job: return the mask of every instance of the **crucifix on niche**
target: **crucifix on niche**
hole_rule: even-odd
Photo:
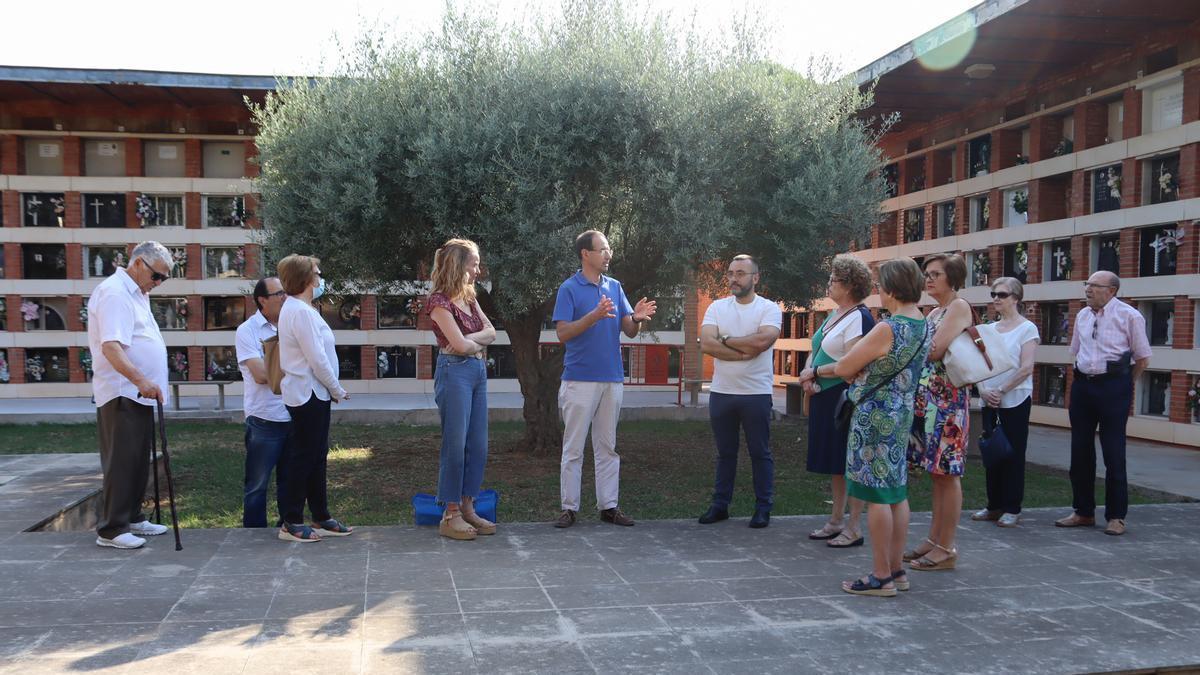
[[[121,194],[84,194],[83,199],[84,227],[95,227],[116,228],[125,227],[125,197]]]

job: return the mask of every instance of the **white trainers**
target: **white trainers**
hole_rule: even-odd
[[[156,524],[148,520],[130,524],[130,529],[133,534],[141,536],[154,536],[161,535],[167,532],[169,528],[160,524]]]
[[[123,533],[111,539],[98,536],[95,543],[99,546],[123,549],[136,549],[142,547],[146,542],[146,540],[131,533]]]
[[[997,522],[997,526],[1008,528],[1017,527],[1019,523],[1020,517],[1018,514],[1004,513]]]

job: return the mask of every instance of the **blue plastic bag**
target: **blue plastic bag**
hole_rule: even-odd
[[[444,506],[436,504],[436,496],[423,493],[418,493],[411,499],[414,510],[414,520],[417,525],[438,525],[444,513]],[[474,503],[476,513],[483,518],[492,522],[497,522],[498,493],[494,490],[487,489],[480,492]]]

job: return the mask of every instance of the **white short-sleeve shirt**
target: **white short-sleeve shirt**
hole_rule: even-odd
[[[277,329],[258,311],[239,326],[236,332],[236,353],[244,387],[243,401],[244,415],[275,422],[289,422],[290,416],[281,397],[273,392],[268,384],[260,384],[255,381],[245,362],[251,359],[264,359],[263,341],[277,335]]]
[[[1005,347],[1013,358],[1015,363],[1019,365],[1021,348],[1027,341],[1040,339],[1037,327],[1031,321],[1025,320],[1010,331],[996,331],[1004,342]],[[1014,388],[1002,395],[1000,408],[1011,408],[1019,405],[1033,392],[1032,373]],[[997,389],[1008,382],[1013,373],[1009,371],[983,381],[980,385],[987,389]]]
[[[857,306],[849,309],[850,315],[844,317],[840,315],[829,320],[827,325],[837,324],[824,334],[821,343],[821,351],[836,361],[841,360],[849,350],[846,345],[851,341],[863,335],[863,326],[862,313]]]
[[[127,273],[124,268],[117,268],[115,272],[97,286],[88,300],[88,342],[93,362],[92,387],[96,406],[100,407],[118,397],[124,397],[146,406],[155,406],[155,400],[140,398],[135,384],[118,372],[104,355],[102,345],[106,342],[116,341],[123,347],[129,360],[142,374],[159,387],[165,403],[170,401],[166,347],[151,310],[148,296]]]
[[[777,304],[757,295],[751,303],[738,303],[735,297],[730,296],[713,302],[706,310],[702,324],[716,326],[719,334],[742,337],[756,333],[761,326],[767,325],[779,329],[782,324],[782,313]],[[713,380],[710,390],[716,393],[740,395],[772,394],[774,381],[773,372],[773,346],[748,361],[729,361],[715,359]]]
[[[345,391],[338,381],[340,374],[333,333],[326,322],[314,307],[294,297],[288,297],[281,308],[278,324],[280,363],[283,374],[281,385],[283,403],[295,407],[306,404],[314,394],[322,401],[330,400],[331,391],[340,399],[344,397]]]

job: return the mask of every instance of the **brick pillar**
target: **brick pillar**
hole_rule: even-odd
[[[24,277],[22,271],[23,263],[20,244],[14,243],[6,243],[2,245],[5,265],[5,278],[10,279],[20,279]],[[13,306],[10,302],[9,307]]]
[[[137,199],[140,193],[136,192],[125,193],[125,200],[126,228],[139,229],[143,226],[137,214]]]
[[[897,172],[896,176],[897,182],[896,196],[907,194],[910,192],[908,183],[909,179],[909,172],[907,166],[908,160],[896,162]]]
[[[1026,284],[1036,284],[1041,282],[1042,274],[1042,256],[1043,242],[1030,241],[1027,245],[1028,260]]]
[[[18,191],[14,190],[4,190],[0,195],[0,222],[6,227],[22,227],[22,218],[20,206],[20,195]]]
[[[1142,162],[1135,158],[1128,158],[1123,160],[1122,165],[1121,188],[1121,208],[1133,208],[1142,204]]]
[[[204,355],[204,348],[200,346],[187,346],[188,364],[188,381],[201,381],[205,380],[205,375],[206,365]]]
[[[77,384],[86,383],[86,374],[80,362],[80,356],[85,348],[75,347],[68,347],[68,362],[69,382]]]
[[[257,280],[261,275],[261,247],[257,244],[247,244],[243,246],[245,265],[243,276],[249,279],[253,279]]]
[[[953,180],[953,171],[954,151],[939,150],[928,153],[927,174],[930,187],[934,187],[951,183]]]
[[[928,241],[937,237],[936,208],[936,204],[927,204],[923,207],[924,223],[923,239]]]
[[[1176,370],[1171,373],[1170,392],[1170,403],[1168,414],[1171,422],[1186,424],[1190,422],[1191,412],[1187,403],[1187,393],[1196,376],[1183,371]]]
[[[127,138],[125,141],[125,175],[129,177],[140,177],[144,176],[144,153],[142,140],[137,138]]]
[[[78,280],[84,279],[83,245],[78,243],[66,243],[66,251],[67,279]]]
[[[261,219],[258,214],[259,201],[256,195],[248,194],[244,196],[244,208],[247,216],[244,227],[248,229],[261,229]]]
[[[1029,184],[1028,201],[1028,222],[1032,223],[1052,221],[1067,217],[1067,184],[1060,179],[1044,178],[1033,181]]]
[[[185,247],[188,260],[186,274],[186,278],[190,280],[202,280],[204,272],[204,262],[202,254],[202,246],[198,243],[188,243]]]
[[[1052,157],[1054,149],[1062,139],[1062,127],[1060,119],[1047,115],[1042,115],[1031,120],[1030,127],[1030,162],[1036,162]]]
[[[1195,301],[1186,296],[1175,296],[1174,301],[1173,342],[1172,347],[1176,349],[1185,350],[1193,348],[1194,335]]]
[[[15,135],[7,134],[0,137],[0,175],[20,175],[19,163],[21,143],[19,138]]]
[[[1123,138],[1127,140],[1142,134],[1142,91],[1132,87],[1125,90],[1123,98]]]
[[[1196,121],[1200,121],[1200,67],[1193,67],[1183,72],[1183,125]]]
[[[374,330],[378,328],[377,303],[377,296],[373,295],[362,295],[360,298],[360,330]]]
[[[436,346],[417,346],[416,362],[417,368],[417,380],[429,380],[433,379],[433,359],[435,358]]]
[[[998,189],[993,189],[988,193],[989,213],[989,218],[985,229],[999,229],[1003,227],[1003,218],[1006,205],[1003,200],[1003,193]]]
[[[67,228],[83,228],[82,198],[80,192],[64,192],[65,206],[65,215],[64,226]]]
[[[67,297],[67,313],[66,322],[68,331],[73,331],[78,332],[87,330],[87,326],[79,317],[80,311],[84,306],[83,297],[78,295],[72,295]]]
[[[1085,215],[1090,211],[1090,202],[1088,172],[1085,170],[1077,170],[1072,173],[1071,182],[1070,217],[1077,217]]]
[[[1107,127],[1107,109],[1104,104],[1093,101],[1077,104],[1074,110],[1075,137],[1074,142],[1074,151],[1079,151],[1103,145]],[[1125,118],[1128,119],[1128,111]]]
[[[996,279],[1004,275],[1004,246],[992,246],[987,248],[989,259],[989,274],[988,283],[990,284]]]
[[[1200,197],[1200,144],[1193,143],[1183,146],[1180,150],[1179,190],[1178,199],[1186,199]]]
[[[1083,281],[1088,278],[1090,266],[1089,255],[1090,244],[1091,238],[1083,235],[1076,235],[1071,238],[1071,271],[1069,275],[1069,280],[1078,281]]]
[[[67,136],[63,138],[63,176],[83,176],[83,156],[81,140],[78,136]]]
[[[376,353],[376,349],[374,345],[362,345],[360,348],[360,379],[365,380],[373,380],[378,379],[378,370]]]
[[[1182,244],[1177,250],[1177,274],[1200,274],[1200,241],[1197,241],[1197,236],[1200,236],[1200,226],[1187,222],[1179,222],[1176,226],[1184,230],[1185,236]]]
[[[1137,277],[1139,270],[1140,250],[1140,231],[1136,228],[1128,228],[1120,231],[1120,277],[1124,279]]]
[[[955,144],[955,153],[954,157],[955,175],[958,180],[963,180],[969,177],[970,173],[969,160],[969,143],[966,141],[961,141]]]
[[[195,332],[204,330],[203,299],[201,295],[189,295],[187,298],[187,307],[188,315],[186,321],[188,331]]]
[[[184,194],[185,223],[187,229],[201,229],[203,226],[203,218],[201,210],[201,193],[189,192]]]
[[[25,383],[25,348],[13,347],[7,350],[10,374],[10,384],[20,384]],[[21,324],[23,329],[23,323],[18,321],[17,323]],[[10,320],[10,324],[15,323]]]
[[[997,171],[1017,165],[1017,156],[1021,151],[1021,131],[1012,129],[1005,129],[992,132],[992,150],[990,158],[991,171]]]
[[[203,162],[201,141],[198,139],[187,139],[184,141],[185,165],[185,177],[192,178],[198,178],[203,176]]]
[[[953,231],[958,235],[964,235],[968,233],[969,227],[968,199],[964,197],[956,197],[954,201],[955,206]]]
[[[702,376],[703,358],[698,341],[699,325],[702,318],[699,313],[699,303],[698,290],[694,279],[689,276],[684,297],[683,345],[682,356],[682,372],[685,379],[699,380]]]
[[[20,311],[20,307],[22,300],[22,295],[11,294],[6,296],[6,322],[5,329],[10,332],[24,332],[24,323]],[[13,370],[11,357],[10,359],[10,372]]]
[[[260,168],[258,162],[258,150],[256,144],[252,139],[244,142],[245,150],[245,163],[243,175],[247,178],[256,178],[260,176]]]

